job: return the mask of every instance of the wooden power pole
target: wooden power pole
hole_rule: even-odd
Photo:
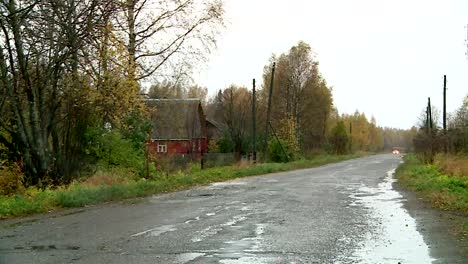
[[[426,116],[425,123],[426,133],[429,133],[429,108],[430,107],[426,106]]]
[[[431,132],[433,128],[432,108],[431,105],[431,100],[429,96],[428,98],[428,110],[429,126]]]
[[[253,151],[252,156],[253,154],[253,163],[256,163],[257,156],[256,153],[256,94],[255,79],[253,79],[252,101],[252,129]]]
[[[272,94],[273,92],[274,83],[275,65],[277,64],[273,63],[272,68],[271,77],[269,94],[268,101],[267,115],[265,131],[265,140],[264,149],[263,153],[264,157],[263,159],[266,160],[266,156],[268,148],[268,132],[270,123],[271,113]]]
[[[351,150],[353,150],[352,146],[353,142],[352,137],[352,122],[350,122],[349,126],[350,140],[349,149],[351,154],[353,151]]]
[[[445,134],[447,127],[446,106],[446,89],[447,91],[446,84],[446,75],[444,75],[443,98],[443,129]]]
[[[447,80],[446,75],[444,75],[443,92],[443,123],[444,147],[444,152],[447,153],[448,151],[448,144],[447,129],[447,125],[446,106],[446,97],[447,85],[446,87]]]

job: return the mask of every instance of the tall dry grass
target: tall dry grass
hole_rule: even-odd
[[[468,156],[464,155],[442,154],[438,154],[435,159],[435,165],[441,169],[443,173],[452,176],[468,177]]]
[[[99,170],[91,176],[78,183],[81,185],[87,187],[109,186],[113,185],[126,183],[130,181],[134,180],[138,178],[131,170],[127,170],[120,168],[115,168],[107,170]]]

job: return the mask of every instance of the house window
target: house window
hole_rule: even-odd
[[[157,152],[160,153],[166,153],[167,151],[167,145],[165,144],[158,144],[158,147]]]

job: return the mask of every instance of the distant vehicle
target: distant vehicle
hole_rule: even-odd
[[[394,154],[400,154],[400,151],[396,149],[395,149],[391,152]]]

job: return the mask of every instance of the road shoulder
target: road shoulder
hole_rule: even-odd
[[[435,259],[434,263],[463,263],[465,262],[459,262],[468,259],[468,241],[459,230],[460,222],[467,218],[454,212],[444,211],[432,208],[430,204],[417,194],[408,190],[397,181],[393,187],[402,194],[405,199],[403,206],[416,221],[418,230],[423,236],[426,243],[429,247],[431,256]],[[444,262],[438,260],[444,258]]]

